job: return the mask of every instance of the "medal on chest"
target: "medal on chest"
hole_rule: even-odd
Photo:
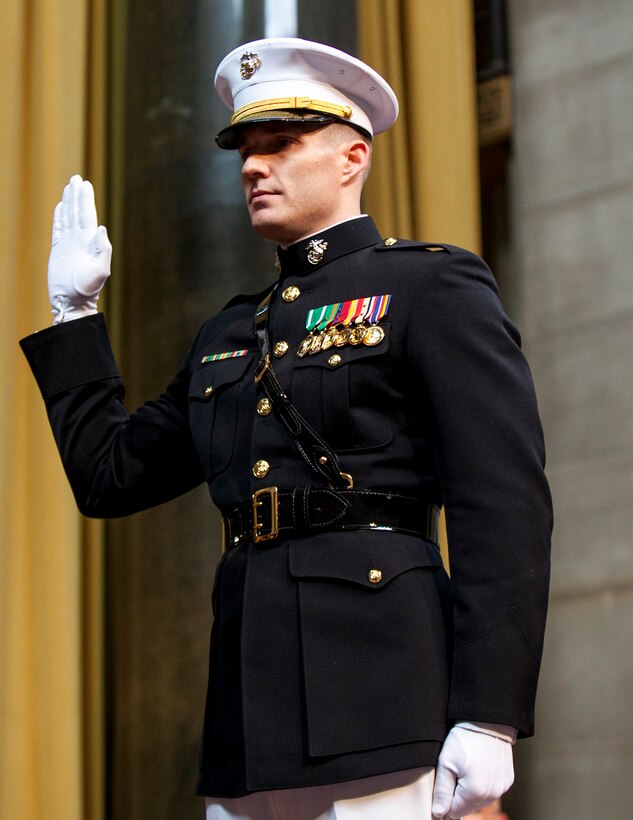
[[[306,320],[306,329],[309,333],[300,344],[296,354],[300,357],[311,355],[336,347],[343,347],[347,345],[357,346],[361,345],[374,346],[381,342],[385,334],[383,328],[377,323],[386,316],[390,304],[391,294],[364,297],[314,308],[309,311]]]

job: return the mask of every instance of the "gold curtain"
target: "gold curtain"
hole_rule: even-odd
[[[365,207],[375,218],[383,235],[394,235],[426,241],[458,244],[477,252],[480,247],[479,198],[473,18],[472,0],[357,0],[360,56],[388,79],[398,96],[401,110],[397,123],[391,131],[377,137],[372,171],[365,192]]]
[[[4,818],[70,820],[101,817],[101,663],[100,530],[79,517],[59,462],[35,384],[17,346],[18,338],[50,324],[46,272],[53,209],[70,174],[89,175],[103,192],[104,28],[104,0],[5,0],[0,37],[0,282],[3,311],[0,341],[2,393],[5,399],[0,405],[1,518],[0,589],[0,816]]]

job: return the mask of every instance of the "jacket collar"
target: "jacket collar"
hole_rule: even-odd
[[[298,242],[285,249],[278,247],[277,253],[280,269],[280,279],[290,275],[301,275],[309,273],[345,255],[377,243],[381,238],[372,217],[364,216],[343,222]]]

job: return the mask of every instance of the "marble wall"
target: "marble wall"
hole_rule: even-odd
[[[633,683],[633,268],[633,6],[629,0],[529,0],[509,4],[515,99],[515,133],[513,167],[514,300],[538,390],[549,453],[549,470],[556,510],[551,607],[537,719],[537,738],[519,746],[517,783],[506,804],[512,820],[591,820],[598,817],[629,819],[632,810],[633,712],[630,706]]]

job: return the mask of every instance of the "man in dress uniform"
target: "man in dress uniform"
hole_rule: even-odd
[[[92,517],[121,516],[151,507],[205,482],[224,517],[224,554],[216,574],[209,682],[197,790],[206,797],[207,817],[300,820],[460,818],[497,798],[513,783],[512,746],[518,736],[530,736],[546,609],[551,510],[535,396],[516,330],[501,309],[494,278],[479,257],[456,247],[380,237],[370,217],[361,214],[360,197],[370,160],[372,135],[393,125],[398,103],[386,81],[362,62],[331,47],[285,37],[249,43],[229,53],[216,72],[216,88],[233,115],[216,139],[220,148],[240,152],[244,194],[254,230],[278,243],[279,278],[256,296],[238,296],[202,326],[174,379],[159,398],[128,414],[123,404],[123,388],[96,302],[108,274],[111,250],[104,227],[98,227],[91,185],[73,176],[55,212],[48,282],[55,325],[21,341],[43,394],[62,459],[81,512]],[[451,556],[450,582],[437,549],[437,514],[445,505]]]

